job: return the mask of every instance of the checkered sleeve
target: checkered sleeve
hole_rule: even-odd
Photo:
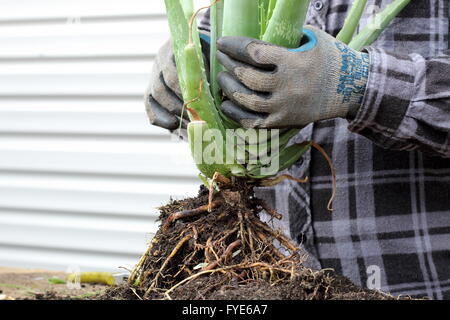
[[[450,56],[443,56],[431,58],[425,58],[417,54],[400,55],[389,52],[379,48],[370,47],[366,49],[370,56],[370,72],[365,96],[361,107],[355,118],[350,121],[349,129],[353,132],[361,134],[382,147],[393,150],[417,150],[446,158],[450,158]]]
[[[201,18],[199,24],[198,29],[203,31],[210,32],[210,10],[209,8]]]

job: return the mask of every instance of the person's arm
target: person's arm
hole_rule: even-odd
[[[350,121],[349,130],[365,136],[384,148],[399,150],[417,150],[443,157],[450,157],[450,56],[446,55],[426,59],[417,54],[401,55],[390,53],[380,49],[368,47],[370,59],[369,79],[367,83],[365,95],[361,106],[355,117]]]
[[[317,28],[307,26],[304,30],[305,35],[303,43],[298,49],[286,49],[254,39],[238,37],[223,37],[218,40],[218,59],[228,71],[219,74],[218,81],[228,99],[221,106],[223,113],[246,128],[301,128],[312,122],[337,118],[347,118],[350,122],[349,129],[367,137],[377,144],[393,150],[418,150],[442,157],[450,157],[450,56],[426,59],[416,54],[401,56],[387,53],[379,49],[369,48],[364,52],[356,51]]]

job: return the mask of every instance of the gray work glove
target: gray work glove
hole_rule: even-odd
[[[171,42],[170,40],[163,45],[159,51],[154,64],[149,85],[145,93],[145,102],[147,114],[151,124],[173,131],[180,127],[181,115],[183,104],[182,96]],[[208,69],[209,53],[210,47],[208,41],[208,36],[203,33],[201,41],[206,66]],[[184,111],[182,124],[182,128],[186,128],[189,121],[187,114]]]
[[[356,114],[362,102],[368,77],[369,60],[368,54],[356,51],[319,29],[308,26],[304,30],[303,45],[297,49],[287,49],[257,40],[243,37],[223,37],[218,40],[218,59],[228,71],[219,74],[218,81],[224,93],[230,100],[224,102],[221,107],[224,114],[247,128],[301,128],[312,122],[339,117],[344,118]]]

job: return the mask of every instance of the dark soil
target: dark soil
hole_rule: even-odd
[[[252,281],[247,284],[224,285],[224,277],[219,275],[207,276],[200,278],[180,287],[171,294],[171,298],[175,300],[399,300],[396,297],[379,292],[360,288],[347,279],[343,277],[324,272],[319,272],[315,274],[315,279],[309,273],[309,277],[306,273],[304,278],[289,281],[271,286],[268,280],[256,280]],[[132,289],[128,284],[123,286],[115,287],[109,289],[103,294],[97,298],[105,300],[132,300],[141,299],[144,293],[141,289]]]
[[[329,300],[389,300],[397,298],[386,294],[357,287],[344,277],[337,275],[331,270],[314,271],[303,266],[304,254],[282,235],[274,231],[259,219],[258,215],[262,208],[269,210],[261,201],[253,197],[253,188],[238,179],[232,186],[214,196],[215,206],[211,212],[185,212],[208,204],[208,190],[202,187],[197,197],[171,203],[160,208],[162,225],[131,276],[129,284],[110,288],[96,299],[145,299],[220,300]],[[184,212],[183,218],[174,218],[174,213]],[[278,241],[278,246],[272,245]]]

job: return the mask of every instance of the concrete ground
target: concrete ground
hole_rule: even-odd
[[[64,280],[68,274],[63,272],[42,270],[35,270],[16,268],[4,267],[0,267],[0,300],[35,299],[40,299],[48,297],[50,293],[54,293],[55,296],[62,297],[70,296],[71,298],[80,299],[86,298],[100,293],[108,287],[104,285],[82,284],[80,289],[74,289],[65,284],[54,284],[59,279]],[[50,279],[57,279],[54,281],[48,279]]]

